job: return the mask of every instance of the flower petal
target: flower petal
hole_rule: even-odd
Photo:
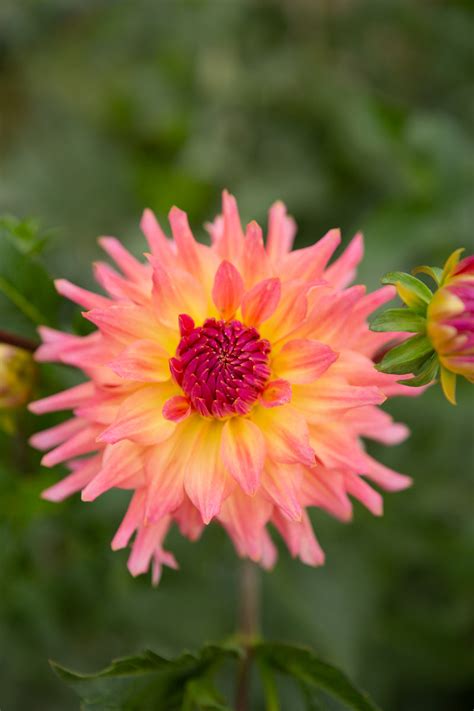
[[[313,467],[315,461],[314,452],[309,442],[308,430],[305,418],[292,405],[285,405],[269,409],[260,407],[255,409],[252,415],[252,419],[261,429],[265,438],[268,456],[276,461],[290,464],[295,463],[303,463]]]
[[[52,467],[67,460],[80,455],[95,451],[99,448],[96,442],[97,436],[102,428],[94,424],[84,427],[78,432],[44,456],[41,461],[42,466]]]
[[[253,495],[259,486],[261,474],[265,459],[265,442],[261,431],[258,426],[249,420],[241,417],[235,417],[227,420],[222,431],[221,454],[224,464],[229,472],[247,494]]]
[[[171,241],[167,238],[153,212],[149,209],[145,209],[143,213],[140,225],[141,229],[147,240],[153,255],[157,256],[163,261],[171,261],[172,252]]]
[[[285,258],[283,267],[286,280],[297,279],[308,281],[313,281],[322,277],[325,268],[333,253],[340,243],[341,238],[339,229],[332,229],[328,233],[312,246],[297,250],[292,252]]]
[[[116,263],[125,275],[133,281],[142,281],[147,273],[146,265],[141,263],[114,237],[105,236],[98,239],[100,245],[104,250]]]
[[[170,384],[144,386],[130,396],[124,399],[114,422],[100,434],[98,440],[112,444],[124,439],[128,439],[144,445],[152,445],[163,441],[173,434],[176,425],[163,417],[162,412],[164,403],[175,391],[175,386]]]
[[[265,526],[271,515],[273,507],[269,501],[260,496],[250,496],[244,493],[241,489],[237,488],[233,494],[224,502],[219,517],[220,522],[224,525],[235,545],[239,555],[250,557],[253,561],[258,562],[264,557],[268,558],[268,541]]]
[[[109,367],[121,378],[142,382],[163,382],[170,379],[169,358],[169,354],[157,341],[146,340],[135,341],[124,350],[120,354],[116,359],[109,363]]]
[[[56,279],[54,282],[57,292],[61,295],[86,309],[103,308],[111,305],[112,302],[107,298],[89,291],[77,286],[65,279]]]
[[[271,459],[267,458],[262,476],[262,488],[265,493],[276,506],[281,510],[282,514],[291,520],[300,520],[302,515],[302,509],[300,493],[301,483],[303,476],[303,468],[298,464],[291,464],[275,463]]]
[[[268,255],[272,261],[278,262],[284,256],[291,251],[296,231],[296,224],[294,220],[287,215],[286,208],[282,201],[278,201],[272,205],[269,211],[269,217],[268,232],[266,248]]]
[[[292,556],[300,558],[303,563],[313,566],[318,566],[324,564],[325,556],[315,536],[307,514],[304,511],[301,521],[291,521],[281,515],[276,508],[271,519],[284,539]]]
[[[247,326],[253,326],[257,327],[263,322],[267,320],[273,314],[279,303],[281,292],[281,281],[277,278],[270,278],[257,283],[253,288],[244,295],[242,302],[242,312],[244,321]]]
[[[35,414],[44,414],[52,412],[71,409],[89,401],[95,395],[95,385],[91,382],[86,382],[56,394],[28,404],[28,409]]]
[[[41,493],[41,498],[53,502],[58,502],[62,501],[69,496],[81,490],[90,482],[100,469],[102,458],[101,456],[96,456],[81,461],[81,466],[75,469],[67,476],[57,483],[48,488]]]
[[[351,241],[345,250],[324,272],[324,278],[331,284],[338,289],[342,289],[349,285],[355,277],[357,267],[363,257],[364,249],[363,237],[361,233],[357,233]]]
[[[153,447],[147,455],[146,464],[146,470],[148,483],[146,507],[146,520],[153,523],[159,521],[163,516],[176,510],[181,504],[185,495],[184,488],[184,475],[186,465],[190,458],[190,451],[192,447],[192,443],[187,435],[187,427],[178,431],[174,436],[158,446]],[[187,449],[183,452],[183,441]]]
[[[227,321],[231,319],[240,305],[244,291],[244,284],[242,278],[236,268],[229,262],[224,260],[220,265],[216,273],[212,292],[212,296],[214,303],[220,314],[221,318]]]
[[[191,412],[191,407],[189,401],[186,397],[179,395],[175,395],[169,399],[164,403],[162,413],[164,418],[173,422],[179,422],[187,418]]]
[[[263,392],[260,398],[260,402],[263,407],[271,408],[283,405],[289,403],[292,397],[292,391],[290,383],[287,380],[279,379],[268,383]]]
[[[247,225],[243,251],[242,260],[242,274],[247,288],[251,288],[257,282],[270,276],[272,273],[270,262],[263,243],[262,229],[254,220]]]
[[[230,493],[233,487],[231,478],[227,473],[222,461],[220,453],[221,438],[223,424],[218,420],[207,420],[196,415],[196,420],[193,424],[197,429],[197,435],[185,473],[185,489],[192,502],[199,510],[205,524],[209,523],[213,517],[219,513],[222,502]]]
[[[320,377],[338,358],[338,354],[328,346],[318,341],[307,339],[296,339],[286,343],[281,350],[274,358],[272,362],[273,368],[277,374],[293,383],[303,384],[312,382]]]
[[[138,474],[142,476],[134,482],[135,486],[144,484],[142,448],[132,442],[126,441],[122,441],[112,445],[108,445],[105,449],[101,467],[97,474],[84,489],[82,493],[82,500],[88,502],[95,500],[96,498],[113,487],[122,488],[120,485]]]

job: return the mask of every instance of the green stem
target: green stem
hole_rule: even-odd
[[[254,642],[259,633],[260,625],[260,583],[258,567],[248,560],[244,560],[241,565],[239,607],[239,634],[245,649],[245,654],[238,671],[236,697],[236,711],[249,711],[251,670],[253,653],[252,648]]]

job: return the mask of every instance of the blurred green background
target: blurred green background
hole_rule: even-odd
[[[198,234],[203,235],[202,224],[217,212],[223,186],[237,195],[244,220],[265,221],[268,205],[280,197],[299,223],[298,247],[313,241],[331,227],[340,225],[346,242],[358,228],[365,232],[367,254],[359,276],[373,288],[386,270],[441,263],[456,246],[472,247],[474,179],[473,5],[470,1],[356,0],[148,0],[0,0],[0,212],[37,217],[52,231],[46,261],[51,272],[90,285],[92,260],[99,258],[96,236],[116,233],[135,252],[143,248],[137,225],[143,207],[152,207],[164,221],[172,203],[187,210]],[[328,559],[325,568],[313,570],[291,560],[283,549],[275,572],[263,575],[263,628],[269,638],[309,643],[323,656],[344,668],[387,711],[464,711],[474,704],[474,533],[471,510],[473,475],[472,392],[460,387],[458,408],[449,407],[435,387],[421,399],[391,402],[389,409],[414,430],[410,440],[394,449],[370,447],[384,462],[415,477],[413,489],[386,497],[386,516],[378,521],[356,505],[354,523],[344,526],[317,510],[312,518]],[[25,446],[25,436],[41,424],[25,415],[17,439],[0,438],[0,705],[3,711],[63,711],[77,708],[77,698],[56,679],[48,667],[48,657],[85,671],[104,666],[111,658],[149,646],[168,655],[229,634],[234,630],[238,563],[227,537],[212,526],[198,545],[171,536],[182,571],[166,571],[157,591],[145,576],[134,581],[125,570],[126,552],[112,553],[108,545],[126,503],[119,492],[89,505],[74,499],[58,506],[37,500],[41,489],[61,474],[39,469],[38,457]],[[42,372],[44,391],[76,377],[52,365]],[[298,711],[292,686],[285,688],[284,711]],[[66,324],[71,314],[66,305],[61,317]]]

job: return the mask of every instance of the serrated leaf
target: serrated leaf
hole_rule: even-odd
[[[377,707],[365,693],[356,688],[341,670],[319,659],[310,649],[279,643],[263,643],[256,646],[256,653],[266,664],[283,673],[295,679],[304,686],[322,690],[341,702],[348,708],[354,711],[378,711]]]
[[[433,295],[429,288],[423,282],[412,275],[402,272],[390,272],[381,279],[382,284],[389,284],[394,285],[397,289],[397,293],[407,306],[421,314],[425,314],[427,306]]]
[[[209,687],[189,684],[204,677],[212,670],[227,659],[238,656],[240,650],[234,646],[207,645],[197,654],[186,653],[175,659],[169,660],[151,651],[146,651],[141,654],[118,659],[112,662],[110,666],[96,673],[82,674],[67,669],[53,662],[51,666],[58,676],[79,694],[84,710],[114,709],[114,711],[154,711],[159,708],[169,711],[181,710],[187,694],[194,701],[192,694],[201,693],[201,699],[206,689],[207,697],[213,699]],[[202,708],[228,711],[225,706],[217,707],[214,699],[214,706],[202,706]]]
[[[407,380],[398,381],[401,383],[408,386],[417,387],[431,383],[437,376],[439,368],[439,362],[437,353],[434,352],[430,358],[428,358],[416,372],[414,377]]]
[[[433,353],[433,346],[427,337],[421,334],[412,337],[388,351],[383,358],[381,362],[376,365],[377,369],[382,372],[392,374],[400,374],[413,373],[419,368],[421,368],[424,363]]]
[[[373,320],[370,325],[371,330],[379,332],[391,331],[412,332],[424,332],[426,327],[426,319],[422,316],[406,308],[389,309],[377,315]]]

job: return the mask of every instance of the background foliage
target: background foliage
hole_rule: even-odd
[[[366,235],[367,255],[359,277],[373,288],[383,273],[424,263],[439,264],[456,245],[472,246],[474,174],[473,9],[468,1],[354,0],[201,0],[94,0],[2,0],[0,7],[0,212],[36,216],[52,231],[44,260],[52,274],[91,284],[90,263],[99,257],[96,235],[117,234],[136,252],[144,247],[136,226],[143,206],[150,206],[164,219],[173,202],[187,210],[196,228],[216,212],[223,186],[237,194],[244,218],[264,221],[267,207],[276,198],[284,199],[299,223],[299,247],[339,224],[347,240],[360,227]],[[293,561],[284,550],[275,572],[264,576],[264,632],[268,638],[308,643],[329,660],[341,666],[388,711],[456,711],[473,706],[473,529],[469,504],[473,467],[472,433],[467,388],[460,388],[458,408],[449,407],[435,388],[418,401],[394,402],[389,408],[413,429],[412,439],[392,451],[374,451],[388,464],[415,476],[415,488],[386,498],[385,518],[377,521],[357,506],[354,523],[346,527],[318,511],[313,515],[317,533],[329,556],[325,568],[312,571]],[[42,470],[24,440],[39,425],[32,416],[23,415],[16,440],[0,435],[0,705],[9,711],[31,708],[55,711],[77,708],[77,700],[49,671],[47,657],[86,671],[105,666],[111,658],[149,647],[170,656],[233,632],[238,565],[230,544],[218,528],[211,527],[197,546],[172,536],[182,572],[166,571],[158,591],[144,577],[134,581],[125,571],[126,552],[112,554],[108,546],[125,503],[120,492],[88,505],[76,499],[57,506],[39,501],[38,493],[61,473]],[[70,324],[72,307],[58,305],[41,278],[33,284],[32,302],[53,320]],[[0,323],[34,336],[33,321],[13,312],[0,295]],[[49,366],[41,371],[43,391],[73,382],[75,374]],[[282,687],[287,709],[299,709],[292,685]],[[31,275],[42,271],[33,253]],[[35,252],[27,237],[24,252]],[[22,278],[12,266],[9,278]]]

